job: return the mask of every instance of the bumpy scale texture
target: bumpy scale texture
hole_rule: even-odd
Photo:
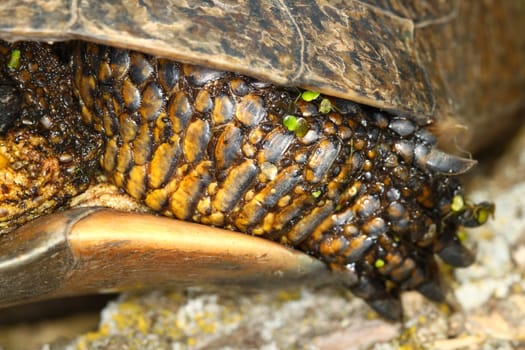
[[[56,57],[55,53],[50,47],[28,43],[20,43],[13,45],[0,41],[0,122],[0,234],[11,230],[21,224],[66,204],[70,198],[87,188],[98,158],[98,154],[102,144],[100,136],[89,128],[82,125],[74,95],[71,92],[71,68]],[[14,89],[16,98],[6,100],[5,90],[1,87]],[[9,62],[15,51],[21,55],[17,63]]]
[[[425,125],[369,107],[293,88],[282,88],[237,74],[183,64],[130,51],[77,42],[52,49],[44,45],[16,44],[22,52],[20,67],[11,67],[4,72],[22,93],[25,105],[21,109],[25,118],[6,134],[6,141],[20,130],[43,137],[41,150],[65,164],[56,168],[71,186],[67,192],[50,197],[66,199],[86,186],[86,178],[94,174],[93,159],[100,158],[101,167],[111,181],[135,198],[164,215],[225,228],[267,238],[304,251],[326,262],[355,294],[363,298],[384,317],[397,320],[401,315],[399,292],[415,288],[431,299],[444,300],[435,258],[436,253],[455,266],[469,265],[473,257],[460,243],[456,235],[458,225],[473,213],[453,208],[454,199],[462,198],[460,182],[442,172],[454,172],[441,164],[429,166],[429,156],[435,148],[435,140]],[[104,144],[97,156],[100,135]],[[14,50],[10,45],[3,44],[3,51]],[[7,145],[18,145],[20,140],[10,140]],[[72,83],[75,96],[67,91]]]
[[[134,197],[167,216],[213,225],[264,237],[302,250],[324,261],[341,273],[346,284],[385,316],[396,319],[401,314],[398,298],[399,290],[418,289],[432,299],[442,300],[434,254],[447,245],[458,245],[455,221],[446,219],[453,199],[461,190],[456,179],[429,171],[419,153],[428,154],[436,141],[425,128],[406,118],[398,117],[347,101],[320,96],[309,102],[295,89],[284,89],[243,76],[159,59],[143,54],[93,45],[83,45],[75,56],[75,80],[84,120],[105,134],[106,146],[101,163],[111,180]]]

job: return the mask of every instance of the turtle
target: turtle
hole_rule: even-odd
[[[475,256],[463,246],[458,233],[463,226],[480,227],[495,210],[489,202],[469,203],[458,176],[468,171],[476,162],[470,158],[449,153],[469,146],[449,133],[465,123],[481,148],[490,140],[479,140],[485,121],[480,115],[510,115],[524,100],[515,87],[524,85],[523,39],[506,37],[504,29],[525,24],[524,2],[512,1],[496,5],[487,0],[474,3],[455,1],[266,1],[207,1],[196,4],[176,0],[95,2],[58,0],[51,3],[34,0],[20,5],[8,0],[0,5],[0,50],[0,171],[4,180],[0,202],[1,238],[5,303],[40,297],[61,282],[43,280],[51,289],[35,292],[33,278],[42,266],[21,267],[21,257],[34,256],[35,246],[17,248],[16,244],[45,240],[45,246],[55,248],[62,229],[88,217],[105,218],[105,229],[123,239],[111,225],[112,220],[128,230],[136,214],[100,213],[100,209],[70,209],[74,198],[96,182],[111,182],[144,206],[142,210],[171,218],[166,219],[140,214],[140,220],[147,220],[152,242],[167,221],[186,220],[208,225],[223,241],[246,239],[267,252],[259,237],[299,250],[327,265],[336,278],[386,319],[399,320],[402,316],[400,292],[414,289],[438,303],[446,299],[435,255],[454,267],[469,266]],[[123,287],[95,276],[79,290]],[[72,257],[55,258],[44,276],[72,273],[61,266]],[[94,270],[111,252],[90,252]],[[47,224],[56,231],[44,240],[37,235]],[[189,236],[203,228],[189,225]],[[156,246],[132,236],[141,246]],[[109,269],[109,276],[117,279],[118,271]],[[501,49],[495,53],[486,48],[489,44]],[[49,213],[62,210],[59,220]],[[442,133],[450,140],[438,144]],[[135,284],[148,280],[143,274]],[[494,89],[494,81],[506,83]],[[124,259],[132,267],[134,258]],[[502,128],[506,121],[490,128]],[[87,224],[92,231],[98,224]]]

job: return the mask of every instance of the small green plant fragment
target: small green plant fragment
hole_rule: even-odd
[[[308,122],[303,118],[297,118],[296,116],[292,115],[286,115],[283,119],[283,125],[290,131],[294,132],[297,137],[302,137],[308,132],[309,128]]]
[[[381,259],[377,259],[374,264],[374,265],[376,268],[380,268],[384,266],[385,265],[385,261]]]
[[[299,118],[298,120],[297,118],[297,124],[295,128],[295,133],[297,137],[301,137],[305,136],[309,129],[309,125],[307,121],[303,118]]]
[[[475,214],[476,219],[480,225],[484,224],[488,219],[490,215],[489,211],[482,209],[476,211]]]
[[[490,216],[494,214],[494,205],[491,203],[480,203],[474,208],[473,213],[474,211],[474,216],[478,224],[481,225],[485,223],[489,218]]]
[[[463,196],[459,195],[455,195],[452,200],[451,206],[451,210],[456,213],[462,211],[465,207]]]
[[[315,198],[319,198],[321,196],[322,192],[321,190],[317,190],[312,192],[312,196]]]
[[[308,90],[303,92],[302,91],[301,98],[302,99],[307,102],[310,102],[316,99],[321,95],[319,94],[321,93]]]
[[[457,195],[453,197],[451,205],[451,215],[457,217],[459,224],[466,227],[478,227],[484,224],[490,217],[494,215],[495,207],[494,203],[488,202],[483,202],[475,204],[469,203],[465,203],[463,196]]]
[[[20,65],[20,60],[21,54],[20,50],[13,50],[11,53],[11,54],[8,64],[7,62],[7,67],[10,69],[18,69]]]
[[[295,131],[297,127],[297,117],[296,117],[293,115],[286,115],[283,119],[283,125],[290,131]]]
[[[327,98],[323,98],[325,99],[322,99],[320,104],[319,107],[319,112],[323,114],[325,114],[329,113],[332,109],[332,105],[329,99]]]
[[[457,236],[460,242],[462,242],[462,243],[466,241],[467,237],[467,235],[466,231],[462,230],[460,230],[459,232],[458,230]]]

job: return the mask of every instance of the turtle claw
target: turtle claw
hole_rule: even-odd
[[[365,277],[362,277],[358,283],[350,287],[351,292],[359,297],[364,299],[367,304],[382,317],[390,321],[394,321],[396,322],[402,320],[403,312],[402,305],[397,290],[387,292],[384,285],[380,283],[372,281]]]
[[[441,151],[436,148],[432,148],[430,151],[424,146],[418,146],[415,150],[415,154],[416,160],[420,166],[442,174],[451,175],[459,175],[464,173],[471,169],[477,162],[476,160],[455,156]]]
[[[401,302],[398,298],[390,297],[383,299],[366,300],[367,304],[382,317],[390,321],[398,322],[402,320],[403,315],[403,311]]]
[[[445,292],[439,280],[432,280],[421,284],[415,289],[420,293],[428,299],[438,303],[445,302],[446,298]]]
[[[471,265],[475,260],[475,256],[470,250],[465,247],[458,241],[452,241],[445,245],[445,246],[438,254],[446,263],[454,267],[466,267]]]

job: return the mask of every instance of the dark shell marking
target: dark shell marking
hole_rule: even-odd
[[[462,266],[472,262],[472,255],[462,247],[456,235],[463,216],[473,208],[450,209],[454,198],[461,197],[461,184],[449,174],[464,171],[468,165],[460,159],[450,158],[434,149],[434,142],[425,125],[369,107],[321,95],[310,103],[300,98],[301,90],[273,86],[238,74],[181,64],[139,53],[90,44],[78,44],[73,58],[73,84],[79,101],[82,120],[103,135],[105,145],[100,162],[109,179],[128,193],[162,214],[260,236],[300,249],[322,260],[341,275],[343,283],[386,318],[399,319],[402,312],[399,300],[400,290],[416,289],[433,300],[444,300],[434,254],[440,254],[449,263]]]

